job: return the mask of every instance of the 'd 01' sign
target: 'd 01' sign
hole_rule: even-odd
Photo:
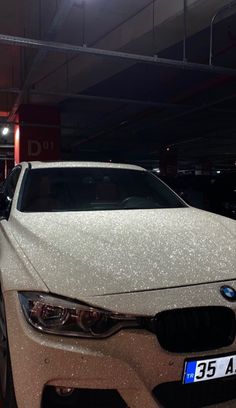
[[[15,131],[15,162],[39,160],[40,161],[51,161],[60,159],[59,142],[60,144],[60,118],[56,109],[52,107],[23,105],[18,112],[18,117],[19,125],[16,126]]]

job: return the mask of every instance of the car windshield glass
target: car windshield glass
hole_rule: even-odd
[[[185,207],[184,202],[156,177],[148,172],[128,169],[106,168],[49,168],[45,169],[35,169],[27,171],[23,185],[23,189],[18,207],[20,211],[27,212],[79,211],[110,210],[137,209],[170,208]]]

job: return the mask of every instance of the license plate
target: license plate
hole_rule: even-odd
[[[198,382],[211,380],[236,375],[236,354],[234,355],[205,359],[193,361],[187,361],[185,364],[185,368],[183,380],[183,384],[188,384]]]

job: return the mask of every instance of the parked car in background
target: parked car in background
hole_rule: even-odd
[[[227,408],[236,401],[236,319],[236,221],[190,207],[154,175],[140,167],[107,163],[71,162],[44,163],[33,162],[17,165],[4,183],[0,198],[0,379],[5,408],[76,408],[110,408],[199,407],[222,402]]]
[[[209,189],[209,205],[212,210],[213,211],[219,214],[236,219],[236,173],[230,177],[217,177],[211,179],[211,185]]]
[[[175,178],[163,178],[164,181],[191,206],[213,212],[225,216],[236,219],[236,172],[225,175],[207,176],[195,176],[191,175],[185,176],[179,176]]]

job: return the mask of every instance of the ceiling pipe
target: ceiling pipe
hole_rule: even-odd
[[[220,75],[236,76],[236,69],[228,68],[188,62],[162,58],[155,56],[149,56],[116,51],[113,51],[89,47],[85,47],[63,43],[39,40],[28,38],[0,34],[0,44],[23,47],[27,47],[46,50],[46,51],[59,52],[73,54],[79,54],[89,56],[94,56],[133,62],[148,63],[153,64],[157,66],[174,68],[193,71],[200,71]]]
[[[226,11],[231,9],[234,7],[236,7],[236,0],[233,0],[228,4],[221,8],[216,12],[212,18],[210,28],[210,41],[209,60],[209,65],[212,66],[213,56],[214,58],[213,51],[213,32],[214,24],[217,18],[218,17]]]
[[[61,129],[75,131],[82,130],[77,126],[72,126],[60,124],[58,125],[52,125],[39,123],[21,122],[17,121],[19,120],[14,120],[14,121],[10,123],[13,125],[19,125],[22,127],[38,128],[57,129]],[[0,125],[4,125],[7,123],[0,119]]]

